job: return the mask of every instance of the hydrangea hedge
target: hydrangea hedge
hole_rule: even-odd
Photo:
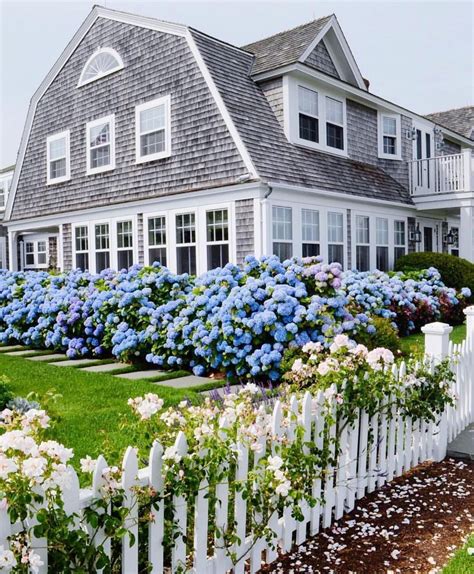
[[[343,272],[339,263],[323,264],[319,258],[294,259],[283,262],[274,256],[260,259],[249,257],[242,268],[231,264],[195,278],[185,275],[177,275],[158,265],[151,267],[134,266],[118,273],[108,270],[96,275],[77,270],[57,275],[45,272],[0,272],[0,343],[20,343],[34,347],[65,351],[69,357],[112,355],[124,361],[141,360],[170,368],[190,366],[197,375],[212,370],[224,370],[229,377],[268,377],[274,381],[280,378],[280,364],[285,350],[313,341],[329,347],[335,336],[345,333],[355,339],[360,331],[375,332],[370,317],[379,316],[391,319],[403,335],[436,318],[457,321],[470,293],[468,289],[458,292],[444,286],[436,270],[432,269],[409,276],[401,274]]]

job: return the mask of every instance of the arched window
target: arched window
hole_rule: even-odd
[[[83,69],[79,80],[78,87],[89,83],[122,69],[124,67],[123,62],[119,54],[111,48],[99,48],[87,61]]]

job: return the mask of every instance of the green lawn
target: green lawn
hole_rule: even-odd
[[[61,367],[26,360],[25,358],[9,356],[0,353],[0,374],[8,377],[13,393],[18,396],[25,396],[33,390],[41,396],[53,389],[62,396],[55,405],[54,409],[62,418],[53,430],[53,437],[67,446],[75,449],[76,461],[87,454],[94,457],[102,452],[105,438],[117,448],[122,449],[128,446],[128,436],[119,428],[121,415],[129,415],[130,410],[127,404],[128,398],[138,396],[148,392],[154,392],[164,399],[167,405],[175,404],[187,397],[192,398],[197,396],[196,388],[185,390],[179,390],[157,385],[145,380],[131,381],[114,377],[105,373],[89,373],[77,368]],[[167,373],[162,379],[168,379],[180,373]]]
[[[474,534],[471,534],[466,544],[456,552],[454,556],[442,570],[442,574],[472,574],[474,571],[474,555],[469,555],[467,551],[468,548],[474,548]]]
[[[400,348],[405,356],[411,353],[419,354],[423,352],[424,348],[424,333],[417,333],[400,339]],[[451,338],[454,343],[459,343],[463,341],[466,335],[466,325],[459,325],[454,327],[451,334]]]

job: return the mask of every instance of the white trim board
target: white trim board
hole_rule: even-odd
[[[31,100],[19,148],[18,156],[11,188],[5,211],[5,221],[10,219],[16,193],[19,176],[23,164],[37,105],[46,91],[57,76],[79,44],[99,17],[179,36],[185,38],[191,51],[212,95],[233,140],[251,177],[255,180],[259,177],[255,167],[231,118],[192,35],[191,30],[185,26],[161,21],[153,18],[130,14],[96,6],[92,10],[73,37],[34,94]]]

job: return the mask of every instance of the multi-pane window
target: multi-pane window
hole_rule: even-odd
[[[344,123],[343,102],[330,97],[326,97],[326,140],[327,146],[343,150],[344,148]]]
[[[176,237],[177,273],[188,273],[192,275],[196,275],[196,225],[194,213],[176,214]]]
[[[170,156],[170,98],[167,96],[136,107],[136,159],[137,163],[164,158]]]
[[[292,257],[292,208],[288,207],[272,206],[272,221],[273,243],[273,253],[279,257],[281,261],[288,259]]]
[[[328,218],[328,263],[337,262],[344,266],[344,217],[342,213],[336,212],[328,212],[327,216]]]
[[[101,223],[99,224],[95,224],[95,248],[96,268],[96,272],[98,273],[110,267],[110,231],[108,223]]]
[[[380,218],[376,217],[376,268],[382,271],[388,271],[389,265],[389,228],[388,219],[384,218]]]
[[[400,256],[405,255],[406,251],[406,236],[405,221],[395,220],[394,223],[394,261],[396,262]]]
[[[303,257],[307,257],[318,256],[320,253],[320,232],[319,211],[308,209],[302,209],[302,253]]]
[[[47,137],[47,183],[59,183],[68,180],[70,176],[70,162],[69,139],[69,130],[56,135]]]
[[[88,226],[79,226],[75,228],[75,266],[80,269],[85,270],[89,268],[89,247]]]
[[[360,271],[368,271],[370,268],[370,240],[369,221],[369,217],[358,215],[356,217],[356,268]]]
[[[114,117],[110,116],[87,124],[87,174],[93,174],[112,169],[115,167],[114,135]]]
[[[25,262],[27,266],[34,266],[35,262],[35,255],[34,242],[25,242]]]
[[[382,148],[383,154],[390,155],[397,155],[398,151],[397,146],[397,121],[396,117],[383,115],[381,129],[382,127]]]
[[[225,266],[229,261],[229,234],[228,209],[221,209],[206,212],[207,243],[207,251],[208,269],[212,269]]]
[[[313,142],[319,142],[319,125],[318,94],[316,91],[306,88],[302,86],[298,86],[298,98],[299,120],[299,138]]]
[[[123,68],[123,63],[121,57],[116,51],[110,48],[99,48],[88,60],[85,65],[81,74],[78,86],[90,83]]]
[[[159,262],[163,266],[167,266],[167,242],[166,219],[165,215],[148,218],[148,249],[149,263],[150,265],[155,262]]]
[[[2,181],[0,181],[0,209],[4,208],[6,204],[10,187],[12,179],[6,179]]]
[[[459,228],[457,227],[452,227],[451,230],[453,237],[453,242],[451,246],[450,247],[450,251],[451,255],[455,256],[459,256]]]
[[[47,245],[46,241],[38,241],[37,244],[37,255],[38,265],[46,265],[47,263]]]
[[[133,265],[133,226],[132,221],[126,220],[128,221],[120,221],[116,223],[117,241],[117,269],[127,269]]]

